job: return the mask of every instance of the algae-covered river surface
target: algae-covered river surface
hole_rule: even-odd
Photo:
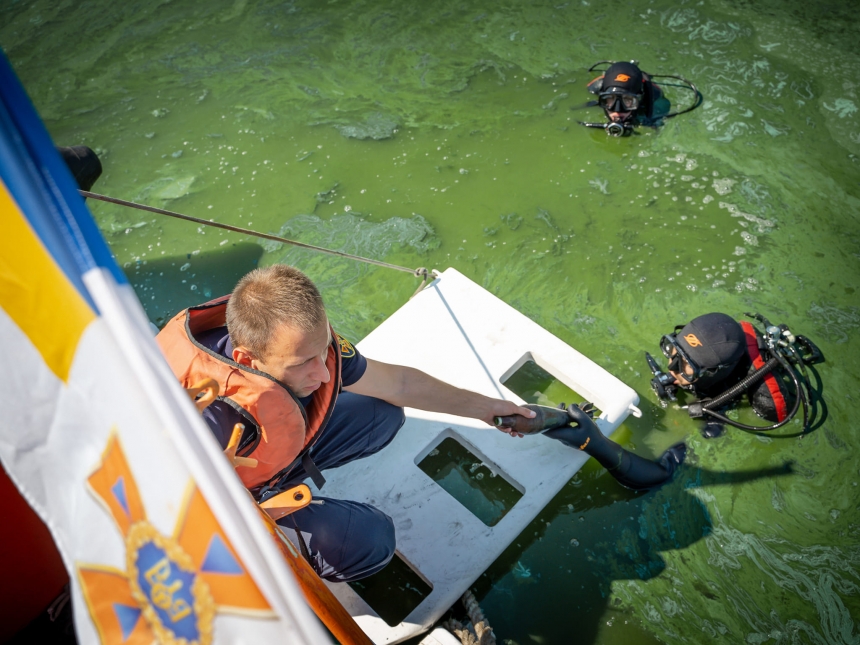
[[[106,168],[94,191],[413,267],[456,268],[622,379],[640,394],[643,417],[627,421],[615,438],[649,458],[685,439],[690,457],[671,484],[645,495],[626,491],[594,463],[587,464],[473,587],[500,641],[519,643],[860,643],[860,406],[858,278],[860,274],[860,23],[854,2],[704,0],[699,2],[563,0],[550,3],[437,1],[421,3],[369,1],[54,2],[0,0],[0,42],[58,145],[86,144],[98,151]],[[673,326],[708,311],[760,312],[817,342],[828,359],[820,367],[827,417],[800,439],[762,438],[736,431],[708,440],[683,410],[657,402],[643,358]],[[300,266],[320,285],[336,329],[357,342],[409,298],[417,283],[410,275],[311,253],[90,200],[89,207],[154,323],[161,325],[174,311],[228,291],[253,266],[283,261]],[[588,66],[602,59],[636,59],[647,72],[683,75],[699,85],[704,105],[655,129],[620,140],[577,125],[577,119],[598,120],[596,109],[572,110],[587,101]],[[683,90],[668,87],[669,98],[683,103]]]

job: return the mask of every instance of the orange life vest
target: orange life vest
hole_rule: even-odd
[[[167,323],[156,339],[171,368],[183,387],[187,388],[204,378],[214,378],[220,386],[219,398],[242,410],[256,428],[256,434],[251,442],[243,440],[238,454],[258,460],[257,468],[237,467],[237,473],[247,488],[254,489],[275,481],[289,469],[300,455],[323,430],[331,416],[341,384],[341,354],[334,330],[325,363],[332,378],[315,392],[309,405],[305,408],[287,386],[270,375],[239,364],[201,345],[196,339],[200,333],[226,325],[226,308],[230,295],[182,311]]]

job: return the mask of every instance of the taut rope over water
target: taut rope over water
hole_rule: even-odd
[[[190,216],[179,213],[86,191],[80,189],[79,194],[85,197],[188,221],[203,225],[257,237],[314,251],[324,253],[396,270],[409,273],[422,279],[422,283],[413,295],[417,294],[427,283],[429,279],[437,277],[438,273],[434,270],[429,270],[423,267],[413,269],[351,254],[312,245],[281,237],[252,230]]]

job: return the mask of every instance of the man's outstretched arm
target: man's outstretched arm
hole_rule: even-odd
[[[450,385],[416,369],[367,359],[366,371],[358,381],[344,389],[351,392],[381,399],[398,406],[445,413],[482,420],[489,425],[493,425],[493,417],[517,414],[533,418],[534,412],[508,401],[489,397]]]

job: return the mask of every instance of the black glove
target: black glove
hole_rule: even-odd
[[[599,462],[619,483],[628,488],[639,490],[649,489],[661,484],[670,478],[678,465],[683,462],[687,452],[683,443],[669,449],[657,463],[647,460],[626,450],[602,434],[588,413],[594,409],[590,403],[584,403],[579,406],[571,405],[567,409],[572,425],[547,431],[542,433],[571,447],[581,450]]]
[[[584,402],[579,405],[571,405],[566,408],[571,421],[570,425],[546,431],[543,434],[559,441],[570,447],[584,451],[590,443],[603,436],[590,415],[595,408],[590,402]]]

